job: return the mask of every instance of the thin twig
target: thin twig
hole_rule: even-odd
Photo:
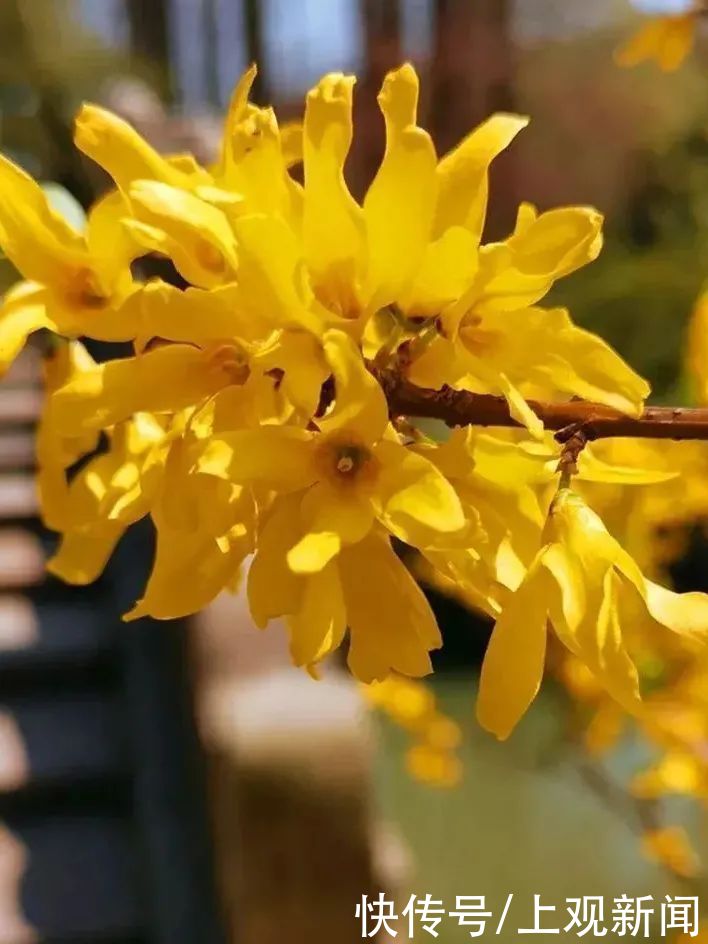
[[[640,416],[629,416],[603,404],[580,400],[552,403],[530,399],[528,404],[547,429],[555,431],[557,440],[563,443],[580,434],[587,440],[612,437],[630,437],[683,440],[708,440],[708,408],[660,407],[646,407]],[[438,419],[450,426],[521,427],[520,423],[512,417],[506,400],[500,396],[459,391],[446,386],[436,390],[416,386],[395,369],[380,369],[372,366],[371,370],[380,382],[386,396],[392,417],[401,416]]]

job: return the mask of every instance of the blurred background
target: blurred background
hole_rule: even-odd
[[[430,592],[447,640],[431,689],[394,692],[377,713],[343,671],[334,666],[319,684],[290,668],[283,628],[256,633],[239,598],[221,599],[189,624],[120,624],[119,617],[140,587],[150,556],[150,534],[133,533],[97,585],[77,591],[44,579],[41,568],[52,539],[38,526],[32,476],[32,433],[39,405],[40,345],[32,347],[0,389],[0,944],[40,941],[163,944],[352,942],[363,938],[355,904],[382,890],[400,912],[411,895],[431,895],[453,908],[456,895],[484,895],[494,915],[515,895],[503,941],[517,940],[516,928],[533,926],[533,895],[559,907],[554,927],[566,924],[565,897],[702,894],[701,869],[672,869],[643,856],[639,839],[658,810],[631,801],[621,784],[648,752],[636,738],[606,761],[587,756],[569,724],[567,696],[552,680],[508,744],[499,745],[477,728],[473,716],[476,676],[490,627],[456,603]],[[58,199],[70,215],[72,199],[87,206],[108,184],[71,146],[72,114],[86,98],[126,116],[158,149],[210,159],[218,146],[223,112],[237,76],[252,59],[259,63],[255,100],[274,103],[283,120],[299,116],[305,91],[327,70],[357,72],[356,139],[348,168],[352,189],[361,196],[382,153],[383,129],[375,98],[385,72],[407,58],[416,63],[422,79],[421,123],[431,129],[441,154],[494,110],[530,114],[531,126],[493,167],[487,240],[507,236],[522,198],[545,209],[561,203],[595,204],[606,216],[606,246],[598,262],[557,287],[552,302],[568,305],[577,321],[603,334],[652,384],[657,402],[685,403],[690,395],[681,369],[684,330],[708,266],[708,62],[701,46],[677,73],[666,76],[651,64],[629,71],[616,67],[612,53],[640,22],[640,13],[625,0],[3,0],[0,4],[0,148],[39,178],[61,186]],[[446,733],[446,759],[415,751],[421,703]],[[703,816],[692,804],[675,801],[669,812],[702,848]],[[443,943],[468,940],[468,931],[447,921],[439,930]],[[692,589],[708,589],[705,563],[684,571]],[[14,277],[7,266],[0,273],[5,287]]]

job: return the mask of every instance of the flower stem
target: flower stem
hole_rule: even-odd
[[[555,431],[558,442],[565,442],[580,431],[587,440],[614,437],[630,437],[683,440],[708,440],[708,408],[662,407],[646,407],[640,416],[630,416],[602,404],[581,400],[553,403],[529,400],[528,405],[539,417],[547,429]],[[397,370],[371,368],[385,393],[392,416],[439,419],[451,427],[473,425],[491,427],[521,427],[520,423],[512,417],[504,397],[456,390],[446,386],[436,390],[415,386]]]

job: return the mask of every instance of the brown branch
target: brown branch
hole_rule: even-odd
[[[708,408],[647,407],[639,417],[629,416],[602,404],[580,400],[552,403],[529,400],[528,405],[539,417],[547,429],[555,431],[558,442],[566,442],[579,433],[587,440],[612,437],[630,437],[683,440],[708,440]],[[384,391],[392,415],[441,420],[450,427],[472,425],[491,427],[517,427],[521,425],[511,415],[504,397],[456,390],[446,386],[436,390],[416,386],[396,370],[371,367]]]

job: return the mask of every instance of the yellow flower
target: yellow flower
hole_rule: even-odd
[[[344,170],[353,136],[353,76],[327,74],[307,96],[303,126],[279,127],[273,110],[248,101],[255,70],[247,70],[234,92],[217,161],[203,168],[190,155],[161,156],[122,120],[93,105],[83,107],[76,124],[76,144],[112,176],[116,189],[92,208],[82,234],[53,212],[39,187],[9,161],[0,161],[0,244],[25,280],[8,293],[0,314],[0,368],[10,362],[31,332],[43,327],[67,336],[133,342],[132,355],[97,365],[76,342],[61,346],[47,366],[48,401],[39,432],[40,490],[45,521],[61,538],[52,571],[80,584],[95,578],[127,526],[149,515],[158,534],[154,564],[142,598],[126,617],[176,618],[199,609],[223,589],[236,589],[245,558],[254,555],[246,589],[257,624],[282,616],[290,629],[293,660],[311,671],[349,635],[349,666],[366,684],[398,673],[416,677],[430,672],[430,652],[442,643],[434,615],[393,542],[417,551],[438,582],[498,619],[481,678],[480,717],[486,726],[505,737],[533,698],[544,667],[547,624],[620,705],[637,712],[640,666],[685,667],[695,644],[657,645],[658,623],[693,636],[708,625],[705,596],[672,594],[648,580],[579,498],[563,488],[546,517],[560,452],[525,399],[584,397],[632,414],[640,411],[649,387],[600,339],[576,327],[564,310],[538,307],[555,282],[595,259],[602,244],[602,216],[586,206],[540,212],[523,204],[513,233],[504,241],[482,246],[490,164],[528,122],[522,116],[495,114],[439,161],[430,136],[418,123],[418,77],[410,64],[387,74],[378,99],[386,130],[385,154],[361,203],[349,192]],[[684,451],[626,446],[586,448],[578,461],[578,485],[617,520],[627,511],[624,485],[651,484],[633,502],[643,513],[642,533],[676,515],[683,523],[707,507],[701,450]],[[414,382],[503,395],[526,429],[495,434],[460,429],[439,445],[390,412],[378,369],[406,370]],[[409,768],[428,781],[451,784],[460,770],[453,752],[460,731],[416,690],[408,689],[396,710],[418,739],[408,755]],[[130,263],[147,252],[169,257],[187,284],[183,291],[158,280],[133,284]],[[596,741],[608,743],[618,715],[602,712],[604,695],[596,700]],[[701,672],[690,673],[690,704],[699,703]],[[690,344],[695,367],[703,350],[696,334]],[[672,481],[674,456],[686,480]],[[301,160],[302,184],[289,172]]]
[[[452,486],[429,460],[403,447],[389,427],[387,405],[381,388],[365,367],[355,344],[343,333],[333,329],[325,335],[324,349],[333,373],[336,392],[333,408],[316,422],[320,431],[275,426],[229,432],[212,440],[198,466],[202,472],[227,478],[240,484],[258,481],[282,492],[305,490],[301,500],[304,533],[288,551],[288,565],[297,573],[317,573],[345,546],[355,544],[367,535],[376,519],[396,537],[418,546],[434,543],[438,535],[459,531],[466,525],[462,507]]]
[[[173,445],[161,482],[161,503],[152,511],[157,533],[154,564],[144,594],[132,610],[123,617],[127,622],[146,616],[158,619],[173,619],[192,614],[202,609],[225,589],[235,592],[240,582],[241,566],[247,555],[253,552],[256,507],[251,489],[233,487],[223,490],[224,483],[209,476],[190,476],[188,466],[176,472],[169,467],[174,451]],[[190,503],[189,512],[196,520],[183,521],[170,515],[164,492],[170,488],[176,489],[176,499],[182,503],[187,499]],[[181,481],[176,477],[180,471],[183,477]]]
[[[134,338],[134,327],[129,320],[118,315],[117,310],[133,288],[129,262],[139,254],[134,245],[120,235],[118,221],[123,206],[112,194],[98,202],[88,216],[85,233],[79,233],[51,207],[42,189],[18,166],[0,155],[0,247],[25,280],[8,294],[0,310],[0,371],[4,371],[19,352],[30,334],[42,328],[70,336],[86,335],[103,340],[128,340]],[[114,240],[106,238],[110,230],[119,230]]]
[[[355,544],[347,545],[318,572],[310,574],[296,574],[288,564],[288,554],[301,538],[303,529],[300,493],[276,498],[258,536],[258,548],[248,576],[248,595],[251,614],[257,626],[264,627],[271,619],[285,615],[291,633],[291,654],[295,664],[312,668],[341,644],[346,628],[349,632],[348,666],[356,678],[365,683],[384,680],[392,670],[411,677],[424,676],[432,670],[428,652],[441,646],[442,642],[435,618],[421,590],[391,547],[389,537],[376,527]]]
[[[642,844],[643,851],[647,857],[660,863],[677,875],[686,878],[694,878],[700,874],[701,870],[700,861],[685,830],[680,827],[666,827],[648,831],[643,835]]]
[[[239,243],[240,275],[252,286],[251,297],[265,299],[264,307],[277,298],[280,317],[319,333],[334,325],[361,335],[370,318],[393,304],[408,315],[437,314],[443,305],[455,300],[469,285],[477,267],[477,251],[486,208],[488,166],[528,121],[513,115],[495,115],[438,163],[430,135],[417,125],[418,77],[410,64],[388,74],[378,99],[387,130],[385,155],[361,205],[354,200],[345,181],[344,166],[352,139],[352,101],[354,77],[335,72],[326,76],[308,93],[303,130],[304,181],[301,226],[291,211],[267,215],[242,215],[234,222]]]
[[[654,60],[663,71],[673,71],[680,67],[690,52],[694,42],[698,18],[700,11],[696,8],[677,15],[652,18],[637,31],[616,53],[615,59],[619,65],[625,67],[632,67],[646,60]]]
[[[401,726],[416,741],[406,751],[406,767],[413,777],[423,783],[438,787],[453,787],[461,780],[462,765],[455,753],[461,742],[462,734],[455,721],[441,713],[438,709],[434,692],[424,683],[392,674],[383,681],[361,687],[362,694],[369,704],[383,712],[395,723]]]
[[[214,288],[234,281],[238,265],[235,233],[225,213],[189,192],[160,182],[139,180],[133,183],[128,192],[128,200],[132,216],[126,216],[121,222],[135,241],[147,252],[153,252],[170,257],[181,275],[192,285],[207,289]]]
[[[234,343],[221,345],[213,344],[202,349],[182,344],[163,345],[131,358],[123,358],[95,365],[92,369],[77,373],[53,393],[51,400],[52,418],[57,430],[67,435],[110,427],[129,418],[137,412],[156,413],[175,412],[197,404],[229,385],[243,385],[249,376],[248,355],[243,346]]]
[[[111,176],[120,192],[131,201],[135,195],[135,186],[148,181],[176,191],[180,191],[220,208],[229,215],[244,199],[255,212],[281,212],[295,222],[298,214],[300,188],[286,172],[296,160],[301,149],[301,129],[296,125],[289,125],[280,132],[272,108],[257,108],[247,100],[256,72],[253,65],[244,74],[235,90],[225,124],[221,157],[214,167],[208,169],[200,166],[191,155],[161,156],[125,121],[108,111],[95,105],[85,104],[77,116],[75,126],[75,143],[80,150],[98,164]],[[182,197],[186,204],[194,205],[192,200]]]
[[[426,558],[461,590],[486,603],[484,610],[496,615],[500,587],[516,590],[537,550],[544,521],[541,509],[543,491],[557,476],[560,447],[549,435],[543,444],[515,432],[505,438],[468,427],[455,429],[444,444],[418,443],[412,447],[433,462],[455,487],[469,521],[474,523],[456,547],[448,538],[442,550],[425,549]],[[579,456],[577,480],[584,482],[618,483],[624,486],[653,484],[676,478],[673,473],[624,466],[603,461],[589,445]]]
[[[632,794],[644,798],[657,798],[667,794],[676,794],[706,796],[706,775],[705,766],[699,758],[687,751],[672,750],[665,753],[656,765],[634,777],[631,784]]]
[[[70,506],[66,474],[66,470],[77,462],[83,456],[95,450],[98,442],[99,431],[76,431],[75,435],[61,433],[53,419],[51,407],[51,394],[81,372],[94,370],[96,365],[88,352],[79,341],[74,341],[64,344],[58,344],[44,362],[44,388],[48,396],[38,426],[36,440],[36,452],[38,465],[37,480],[41,511],[45,525],[55,531],[61,531],[71,526]]]
[[[650,388],[603,340],[573,324],[566,310],[534,307],[558,279],[594,259],[602,248],[601,217],[594,209],[568,207],[538,215],[532,206],[521,206],[515,232],[506,242],[482,247],[477,274],[465,293],[441,311],[438,336],[434,336],[409,367],[409,376],[415,383],[436,388],[445,383],[476,392],[502,394],[507,398],[513,415],[539,437],[544,427],[525,402],[523,393],[531,388],[542,396],[557,393],[599,401],[627,413],[639,413]]]
[[[402,446],[388,425],[387,407],[380,387],[366,369],[353,342],[340,331],[326,333],[323,348],[333,371],[336,394],[332,409],[317,421],[318,432],[283,425],[238,430],[213,436],[198,463],[199,472],[241,485],[254,483],[281,493],[266,518],[249,578],[249,598],[254,619],[260,625],[285,614],[291,626],[293,659],[300,665],[314,665],[339,644],[348,623],[351,635],[349,662],[354,674],[364,681],[384,678],[391,669],[415,676],[429,672],[428,650],[441,644],[434,617],[412,578],[393,552],[383,529],[409,544],[425,546],[465,528],[465,516],[454,488],[429,460]]]
[[[153,491],[147,487],[143,471],[153,449],[165,437],[165,429],[149,414],[137,414],[129,421],[118,425],[111,433],[108,449],[85,464],[66,487],[63,508],[44,505],[44,517],[47,524],[62,535],[58,550],[48,563],[48,571],[75,585],[90,583],[100,574],[119,540],[128,528],[149,513]]]
[[[570,489],[562,488],[553,502],[544,534],[544,542],[517,591],[511,596],[496,624],[483,665],[477,712],[481,724],[500,738],[506,738],[535,697],[542,679],[546,648],[546,626],[549,621],[561,642],[590,668],[610,694],[629,711],[637,713],[640,699],[637,671],[627,651],[622,634],[621,613],[639,605],[641,618],[654,621],[677,633],[691,635],[708,633],[708,596],[698,593],[675,594],[645,578],[635,563],[607,531],[599,518]]]

